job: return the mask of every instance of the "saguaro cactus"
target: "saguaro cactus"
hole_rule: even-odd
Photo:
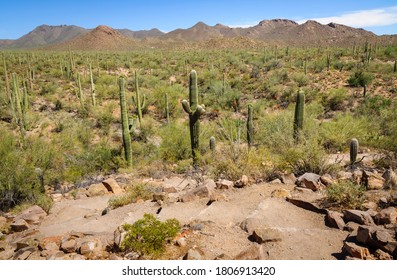
[[[129,127],[127,110],[125,97],[124,82],[124,78],[120,76],[119,81],[119,92],[120,104],[121,112],[122,132],[123,144],[124,148],[125,158],[127,162],[128,166],[132,166],[132,157],[131,138],[129,132]]]
[[[170,122],[169,117],[169,106],[168,93],[165,93],[165,110],[166,120],[168,124]]]
[[[358,140],[356,138],[352,138],[350,142],[350,164],[352,164],[352,165],[357,161],[357,157],[359,146]]]
[[[248,145],[250,148],[253,144],[253,118],[252,116],[253,108],[252,104],[249,104],[248,106],[248,110],[247,127],[247,139]]]
[[[214,136],[211,136],[210,138],[209,145],[211,152],[214,153],[215,151],[215,149],[216,141]]]
[[[95,107],[96,105],[96,98],[95,85],[93,79],[92,67],[90,63],[89,65],[90,76],[91,88],[91,92],[92,106]]]
[[[302,91],[298,93],[297,98],[295,110],[294,121],[294,137],[295,141],[298,141],[303,127],[304,110],[305,96],[303,92]]]
[[[141,96],[139,91],[138,76],[136,70],[135,72],[135,84],[136,94],[136,98],[132,97],[133,102],[135,105],[137,112],[139,123],[141,126],[142,118],[142,109],[145,105],[145,96],[144,94],[141,101]]]
[[[192,154],[193,162],[193,166],[198,166],[199,150],[199,117],[205,112],[204,105],[198,105],[198,101],[197,78],[197,74],[195,70],[192,70],[190,74],[189,85],[189,103],[186,99],[182,101],[182,105],[185,112],[189,114],[189,119],[190,133]]]

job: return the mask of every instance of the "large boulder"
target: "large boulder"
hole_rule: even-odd
[[[256,229],[252,233],[251,237],[254,241],[260,244],[268,242],[277,242],[282,240],[282,238],[281,231],[275,228],[265,227],[260,227]]]
[[[362,180],[362,185],[364,185],[365,186],[367,190],[378,190],[383,188],[385,180],[382,176],[376,173],[371,172],[367,171],[363,171]]]
[[[374,222],[369,212],[358,210],[346,210],[342,213],[344,213],[344,220],[347,222],[352,221],[362,225],[374,225]]]
[[[367,247],[360,246],[352,242],[344,242],[343,249],[343,251],[347,253],[350,256],[355,258],[364,260],[365,259],[370,256],[370,253]]]
[[[29,225],[38,225],[47,215],[47,213],[40,207],[36,205],[34,205],[26,209],[19,214],[14,218],[14,221],[19,220],[21,219],[26,221]]]
[[[119,195],[123,193],[123,190],[116,181],[115,179],[111,178],[104,180],[102,183],[106,188],[108,191],[114,193],[115,195]]]
[[[337,228],[338,229],[343,230],[346,224],[345,223],[343,219],[343,214],[339,212],[335,211],[327,211],[326,220],[327,225],[333,228]]]
[[[361,243],[369,246],[375,249],[379,249],[383,251],[393,255],[395,258],[397,255],[397,243],[390,233],[383,228],[376,226],[360,225],[358,229],[357,236],[357,241]]]
[[[392,224],[397,222],[397,209],[394,207],[388,207],[388,208],[381,210],[379,213],[375,215],[374,219],[376,224],[381,225],[388,224]]]
[[[314,191],[317,191],[323,188],[324,186],[321,182],[321,176],[317,174],[313,173],[305,173],[297,179],[296,183],[298,187],[310,189]]]
[[[109,193],[107,188],[101,183],[97,184],[94,184],[90,185],[87,189],[87,195],[90,197],[98,196],[102,196],[107,194]]]

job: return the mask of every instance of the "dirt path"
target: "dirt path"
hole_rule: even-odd
[[[174,203],[167,205],[162,205],[161,210],[157,216],[160,220],[175,218],[183,224],[196,224],[201,230],[187,236],[188,245],[197,245],[205,254],[205,258],[212,259],[222,254],[230,257],[234,257],[246,249],[253,246],[260,247],[262,258],[269,259],[335,259],[336,254],[340,253],[346,233],[342,231],[328,228],[324,224],[324,215],[304,210],[291,204],[282,198],[271,198],[272,190],[283,188],[292,191],[294,185],[272,184],[261,184],[241,189],[235,189],[223,191],[222,198],[207,206],[208,198],[201,199],[186,203]],[[110,196],[97,197],[74,200],[64,200],[55,204],[47,218],[41,223],[40,230],[44,236],[61,235],[71,231],[91,233],[100,236],[103,241],[111,244],[114,236],[114,230],[123,223],[132,223],[142,217],[144,213],[157,213],[161,207],[156,203],[149,201],[129,205],[109,211],[107,215],[101,215],[103,209],[107,208],[107,202]],[[264,227],[277,231],[281,240],[277,242],[267,242],[260,245],[249,240],[252,229]]]

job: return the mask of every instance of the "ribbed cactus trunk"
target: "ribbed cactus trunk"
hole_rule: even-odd
[[[198,105],[198,101],[197,78],[197,74],[195,70],[192,70],[190,74],[189,85],[189,104],[187,100],[182,100],[182,105],[185,112],[189,114],[189,121],[191,144],[193,162],[193,166],[196,167],[198,166],[198,161],[200,153],[199,150],[199,118],[205,111],[203,106]]]
[[[142,97],[142,101],[141,98],[141,96],[139,90],[138,76],[136,70],[135,73],[135,80],[136,96],[135,101],[133,98],[133,101],[135,104],[137,112],[139,123],[141,126],[142,118],[142,109],[145,105],[145,96]]]
[[[303,92],[299,92],[297,96],[294,118],[294,137],[295,141],[299,141],[300,136],[302,132],[303,127],[304,109],[305,100],[305,96]]]
[[[357,157],[359,146],[358,140],[356,138],[352,138],[350,142],[350,164],[352,165],[357,161]]]
[[[209,145],[211,152],[214,153],[215,151],[216,141],[214,136],[211,136],[210,138]]]
[[[77,73],[77,77],[78,89],[78,96],[80,103],[82,109],[84,109],[84,98],[81,84],[81,80],[80,75],[81,74]]]
[[[169,117],[170,117],[169,114],[169,106],[168,93],[165,93],[165,110],[166,120],[168,124],[170,122]]]
[[[253,118],[252,114],[253,112],[253,108],[252,104],[249,104],[248,106],[248,110],[247,127],[247,139],[248,145],[250,148],[253,144]]]
[[[17,123],[20,128],[21,134],[23,137],[25,134],[25,116],[22,109],[22,105],[21,98],[19,90],[19,84],[17,76],[14,72],[12,75],[13,83],[13,94],[12,98],[11,98],[15,105],[16,111],[16,119]]]
[[[122,130],[122,134],[124,150],[125,158],[129,167],[132,166],[132,155],[131,140],[129,130],[128,116],[127,111],[125,95],[124,83],[124,78],[120,76],[119,81],[119,94],[120,102],[121,114]]]
[[[91,92],[92,106],[95,107],[96,105],[96,98],[95,85],[93,79],[92,67],[90,63],[89,65],[90,77],[91,88]]]
[[[331,61],[330,55],[331,54],[327,53],[327,71],[330,71],[330,67]]]

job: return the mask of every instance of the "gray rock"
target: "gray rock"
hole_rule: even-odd
[[[324,187],[320,180],[320,175],[312,173],[305,173],[297,179],[296,183],[298,187],[310,189],[314,191],[316,191]]]

